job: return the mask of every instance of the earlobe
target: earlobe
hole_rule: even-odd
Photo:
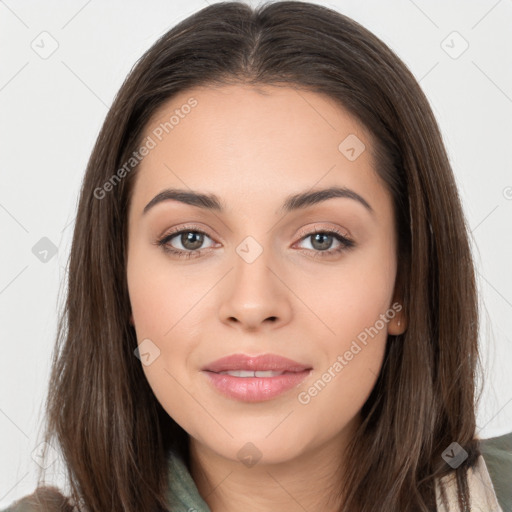
[[[395,316],[389,323],[388,330],[388,334],[394,335],[398,335],[403,334],[406,330],[407,326],[407,322],[405,314],[404,314],[403,310]]]
[[[395,283],[394,294],[393,292],[392,308],[395,312],[395,316],[390,321],[388,327],[388,334],[395,335],[401,335],[407,330],[407,319],[404,306],[403,299],[405,291],[402,278],[403,274],[398,272]]]
[[[134,326],[134,323],[133,314],[131,314],[130,317],[129,321],[130,325]]]

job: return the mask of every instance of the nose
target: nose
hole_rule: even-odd
[[[234,268],[221,291],[221,304],[219,310],[220,320],[229,326],[251,331],[267,328],[278,328],[288,323],[292,316],[292,306],[290,301],[292,293],[288,287],[279,265],[269,257],[268,251],[264,250],[254,261],[248,262],[235,253],[234,258]]]

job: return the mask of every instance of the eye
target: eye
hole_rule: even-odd
[[[314,257],[320,257],[329,256],[350,249],[355,246],[354,241],[345,236],[339,231],[335,229],[323,229],[325,230],[317,229],[315,231],[304,236],[300,239],[304,241],[309,239],[311,240],[310,244],[312,248],[306,250],[314,252]],[[338,245],[334,248],[331,248],[336,241]]]
[[[165,252],[179,257],[189,258],[198,256],[204,251],[212,248],[214,243],[212,239],[204,232],[194,227],[183,227],[165,235],[155,243],[165,251]],[[334,229],[315,229],[315,231],[309,233],[302,237],[301,241],[311,239],[311,248],[301,249],[313,254],[314,257],[325,257],[340,253],[355,246],[355,242],[348,238],[338,230]],[[206,239],[208,239],[213,242],[211,246],[206,248],[202,247]],[[333,243],[338,244],[332,249]]]
[[[165,252],[173,254],[179,257],[184,257],[188,258],[196,256],[199,253],[203,251],[202,245],[204,244],[206,238],[214,242],[206,233],[197,229],[185,227],[167,234],[162,238],[157,241],[157,245],[161,247]],[[177,247],[173,244],[178,244],[178,247]]]

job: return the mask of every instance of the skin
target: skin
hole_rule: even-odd
[[[344,471],[344,449],[360,422],[360,411],[375,384],[382,363],[388,334],[401,334],[407,325],[402,311],[389,321],[307,405],[297,401],[299,392],[308,390],[349,348],[360,332],[371,326],[397,301],[395,286],[397,270],[396,239],[391,196],[376,173],[371,153],[371,137],[355,119],[326,96],[285,87],[228,86],[190,89],[171,99],[155,114],[145,130],[146,136],[192,96],[199,104],[141,161],[130,202],[127,280],[137,340],[151,339],[161,354],[142,370],[161,405],[190,436],[191,473],[199,491],[213,512],[286,510],[291,511],[325,511],[337,505],[328,501]],[[247,403],[227,398],[214,389],[200,370],[207,363],[236,352],[251,355],[275,353],[312,366],[312,372],[301,385],[269,401]],[[336,197],[301,210],[284,214],[278,210],[288,195],[331,186],[349,187],[372,205],[373,213],[353,199]],[[172,229],[190,225],[206,233],[199,256],[182,259],[167,253],[156,242]],[[143,209],[161,190],[172,187],[216,194],[227,208],[224,213],[208,211],[173,200],[161,202],[143,214]],[[314,254],[341,246],[336,238],[314,242],[314,229],[324,232],[335,228],[355,242],[356,246],[321,258]],[[367,148],[352,162],[337,147],[349,134],[355,134]],[[253,237],[264,251],[250,264],[235,250],[247,236]],[[250,441],[262,456],[252,468],[242,463],[236,453]],[[178,234],[167,244],[184,251],[193,249]]]

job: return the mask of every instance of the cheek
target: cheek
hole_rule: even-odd
[[[192,401],[186,390],[192,390],[188,365],[189,356],[195,345],[195,336],[191,336],[190,321],[193,305],[201,295],[180,281],[179,274],[170,271],[168,264],[164,269],[156,259],[149,265],[143,263],[149,260],[140,249],[134,248],[130,254],[127,271],[128,288],[138,342],[141,347],[150,340],[149,349],[153,356],[149,365],[141,363],[144,374],[157,400],[168,414],[190,434],[198,436],[197,427],[194,417],[201,417],[202,410],[195,408],[196,402]]]
[[[346,259],[346,264],[340,265],[335,271],[331,268],[328,274],[318,276],[314,293],[303,284],[302,293],[310,300],[311,309],[318,312],[323,324],[315,322],[323,334],[316,337],[318,350],[321,355],[314,382],[304,393],[300,402],[320,414],[326,409],[341,411],[338,422],[342,423],[357,413],[369,396],[379,374],[386,348],[388,325],[396,314],[392,304],[396,271],[395,257],[391,247],[384,240],[379,244],[375,244],[374,249],[365,251]]]
[[[373,327],[383,314],[395,314],[390,310],[393,297],[396,272],[394,253],[384,241],[380,244],[375,244],[373,251],[369,249],[349,255],[339,266],[320,268],[315,274],[314,287],[310,279],[297,281],[297,293],[317,316],[316,326],[330,345],[342,349],[366,329]],[[378,322],[377,328],[384,333],[382,338],[386,338],[387,323]]]
[[[380,263],[365,266],[362,261],[360,267],[355,265],[325,286],[326,292],[324,296],[330,299],[324,301],[322,320],[329,326],[331,332],[323,336],[317,336],[317,349],[321,359],[313,378],[297,397],[302,408],[301,415],[305,424],[309,424],[313,418],[324,418],[322,436],[328,437],[343,429],[359,412],[371,393],[377,380],[385,354],[388,324],[395,314],[391,304],[394,280],[394,266]]]
[[[138,338],[152,336],[162,341],[170,337],[175,325],[183,319],[202,295],[206,286],[199,275],[196,280],[192,275],[185,276],[178,266],[174,266],[153,248],[146,248],[135,245],[130,249],[127,267],[127,277],[129,296]]]
[[[163,295],[165,276],[157,266],[155,268],[155,260],[152,258],[150,249],[145,249],[139,244],[134,244],[129,247],[127,266],[127,282],[131,306],[138,335],[139,334],[146,335],[144,332],[149,325],[155,326],[161,323],[165,317],[165,313],[169,298]]]
[[[130,249],[127,265],[127,284],[138,344],[147,343],[152,354],[151,364],[145,365],[141,362],[144,373],[156,397],[168,413],[179,418],[190,415],[191,406],[185,390],[191,389],[190,375],[193,369],[190,356],[197,347],[201,327],[201,323],[197,315],[204,310],[206,301],[201,301],[201,308],[198,303],[215,281],[204,283],[208,276],[198,275],[192,277],[172,265],[153,250],[135,245]]]

